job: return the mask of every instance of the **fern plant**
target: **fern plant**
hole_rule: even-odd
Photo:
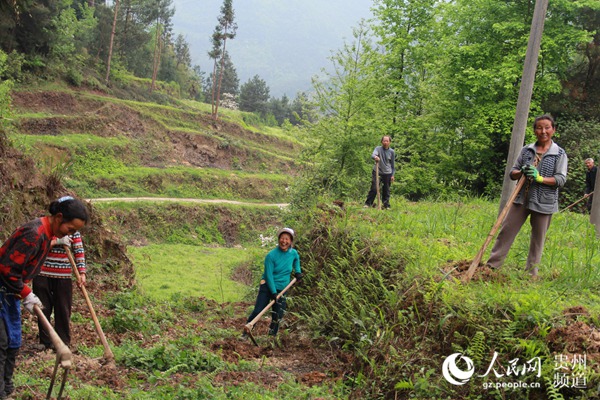
[[[476,365],[480,365],[483,360],[486,353],[487,347],[485,342],[486,338],[484,333],[480,331],[477,331],[471,340],[466,352],[468,356],[470,356]]]
[[[559,391],[553,384],[553,383],[549,378],[545,378],[544,380],[546,384],[545,389],[546,389],[546,393],[549,399],[554,400],[564,400],[563,396]]]

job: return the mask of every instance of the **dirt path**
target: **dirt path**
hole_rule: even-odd
[[[186,202],[197,203],[228,204],[250,206],[283,207],[289,206],[289,203],[263,203],[245,202],[233,200],[217,199],[180,198],[152,197],[131,197],[127,198],[102,198],[86,199],[87,201],[94,202],[114,202],[118,201],[127,202],[150,201]]]

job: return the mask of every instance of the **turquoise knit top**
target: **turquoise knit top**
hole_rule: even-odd
[[[292,272],[301,273],[300,258],[298,253],[294,248],[290,248],[286,251],[282,251],[278,245],[276,248],[269,252],[265,258],[264,265],[264,272],[262,277],[266,282],[270,292],[274,294],[278,291],[283,290],[290,282],[290,276]]]

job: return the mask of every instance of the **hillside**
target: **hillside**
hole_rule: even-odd
[[[89,320],[89,312],[79,293],[75,294],[73,326],[75,366],[66,389],[75,398],[114,398],[110,393],[126,393],[140,385],[148,395],[134,398],[170,398],[176,381],[183,385],[196,370],[211,371],[211,387],[215,394],[232,385],[257,385],[256,394],[264,387],[277,393],[280,383],[295,382],[301,392],[342,376],[347,359],[312,346],[306,334],[298,331],[282,338],[283,343],[291,352],[269,347],[258,348],[248,342],[239,342],[236,335],[223,335],[224,330],[239,332],[244,322],[239,313],[245,314],[252,303],[222,304],[203,298],[172,300],[167,304],[155,303],[130,291],[135,279],[124,244],[142,245],[161,243],[168,247],[169,237],[177,237],[187,243],[235,246],[251,241],[281,221],[281,208],[276,204],[269,206],[268,202],[287,202],[291,175],[297,168],[294,159],[301,147],[300,143],[279,132],[266,133],[227,116],[216,125],[199,105],[190,103],[166,106],[138,101],[124,100],[101,93],[65,88],[36,90],[17,90],[12,93],[15,123],[7,138],[16,148],[3,146],[3,176],[7,183],[19,182],[21,190],[14,195],[6,185],[6,206],[16,218],[6,223],[15,226],[24,218],[14,207],[17,203],[42,215],[46,203],[66,191],[90,199],[94,220],[84,231],[90,279],[88,287],[107,336],[116,354],[117,364],[102,365],[99,355],[98,338]],[[37,328],[31,315],[25,319],[25,345],[18,361],[20,368],[16,379],[27,383],[18,394],[19,398],[40,398],[44,393],[54,356],[51,352],[38,353],[30,348],[37,340]],[[94,250],[107,241],[109,236],[121,250],[120,258],[102,257]],[[138,377],[145,356],[150,370],[163,371],[154,384]],[[176,366],[171,358],[181,357],[184,351],[193,353],[198,365]],[[241,269],[237,274],[247,284],[253,285],[252,272]],[[162,339],[175,344],[163,349],[165,360],[158,360]],[[47,370],[37,381],[31,381],[33,370]],[[263,340],[265,326],[258,326],[255,333],[259,341]],[[98,196],[115,196],[114,200],[94,202]],[[130,203],[127,196],[150,196]],[[189,196],[206,203],[189,205]],[[156,384],[166,379],[166,389],[156,389]],[[25,165],[9,162],[12,158],[26,161]],[[200,389],[189,388],[188,393],[202,393]],[[168,196],[169,203],[160,200],[159,196]],[[252,360],[261,361],[259,371]]]
[[[17,133],[11,136],[16,145],[35,155],[38,164],[46,168],[65,169],[65,185],[83,197],[167,196],[172,197],[237,198],[258,201],[286,202],[287,198],[285,189],[290,183],[281,173],[293,171],[296,167],[293,157],[301,147],[298,143],[281,135],[268,135],[246,125],[241,121],[233,122],[226,117],[215,126],[200,104],[191,102],[178,107],[124,100],[84,91],[66,91],[16,91],[13,95],[13,103],[17,113]]]
[[[463,286],[460,280],[495,218],[497,204],[476,198],[452,202],[409,202],[395,195],[393,211],[364,210],[358,203],[337,201],[307,209],[284,208],[301,165],[295,161],[303,144],[288,132],[245,124],[243,113],[231,112],[215,125],[200,104],[176,101],[160,104],[67,87],[14,90],[14,125],[8,136],[14,147],[3,144],[3,207],[13,218],[4,222],[12,228],[26,217],[40,214],[48,200],[67,191],[88,199],[95,219],[83,233],[89,254],[89,290],[116,361],[107,364],[83,299],[77,291],[73,316],[74,365],[65,390],[72,399],[191,399],[490,398],[538,399],[553,398],[595,398],[579,387],[557,387],[553,367],[557,356],[585,356],[588,363],[583,371],[574,368],[568,371],[586,378],[586,388],[599,383],[600,335],[597,329],[600,254],[594,233],[583,215],[563,213],[554,217],[539,281],[530,281],[520,266],[528,245],[528,230],[519,235],[502,271],[479,268],[472,283]],[[254,330],[259,347],[239,337],[253,304],[265,254],[278,227],[292,224],[299,234],[297,244],[306,278],[290,292],[289,311],[278,343],[268,339],[266,318]],[[494,357],[499,367],[539,360],[540,376],[524,370],[517,383],[532,385],[520,391],[501,386],[510,376],[487,376],[472,385],[454,385],[442,375],[441,364],[452,353],[468,354],[481,369]],[[34,318],[25,314],[24,345],[17,366],[17,399],[41,399],[47,389],[54,361],[54,353],[33,351],[37,330]],[[480,383],[495,388],[492,393],[481,388]]]

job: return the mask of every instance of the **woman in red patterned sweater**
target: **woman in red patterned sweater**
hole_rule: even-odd
[[[34,305],[42,306],[41,301],[26,284],[32,280],[40,271],[43,263],[50,249],[53,238],[61,238],[67,235],[72,234],[81,229],[89,219],[86,207],[82,202],[69,196],[65,196],[51,203],[49,207],[50,216],[38,218],[23,225],[16,229],[0,248],[0,399],[5,398],[13,391],[12,376],[14,371],[16,356],[21,345],[21,322],[20,305],[21,299],[27,311],[32,312]]]

